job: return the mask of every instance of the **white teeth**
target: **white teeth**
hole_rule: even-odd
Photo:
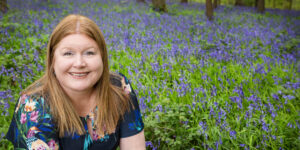
[[[70,73],[71,75],[81,77],[87,75],[89,73]]]

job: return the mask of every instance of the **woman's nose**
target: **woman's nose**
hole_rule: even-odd
[[[77,55],[75,59],[76,59],[74,63],[74,67],[79,67],[79,68],[87,66],[86,65],[86,64],[85,60],[82,55]]]

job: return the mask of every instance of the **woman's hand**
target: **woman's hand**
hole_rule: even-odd
[[[141,131],[141,132],[135,135],[129,137],[123,138],[120,139],[120,150],[144,150],[146,149],[145,142],[144,130]]]

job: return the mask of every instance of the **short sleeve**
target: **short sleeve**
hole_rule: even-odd
[[[5,138],[11,141],[16,149],[30,149],[28,150],[37,149],[46,149],[55,150],[59,148],[58,142],[58,138],[55,126],[52,121],[52,118],[45,104],[44,98],[40,96],[32,96],[22,95],[19,99],[16,105],[13,117],[8,131]]]
[[[124,117],[120,124],[120,137],[123,138],[127,137],[132,136],[139,133],[140,132],[144,129],[144,124],[142,120],[142,116],[141,115],[139,106],[136,95],[130,84],[128,80],[125,76],[121,74],[122,78],[121,83],[122,81],[122,87],[130,96],[131,103],[133,104],[134,108],[131,108],[130,111],[125,113],[124,116]]]

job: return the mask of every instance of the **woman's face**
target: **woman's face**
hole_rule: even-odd
[[[82,34],[72,34],[65,37],[59,42],[57,47],[54,53],[54,69],[56,77],[62,87],[67,93],[78,92],[86,92],[92,91],[93,86],[97,83],[101,76],[103,71],[103,64],[99,48],[95,41],[87,36]]]

